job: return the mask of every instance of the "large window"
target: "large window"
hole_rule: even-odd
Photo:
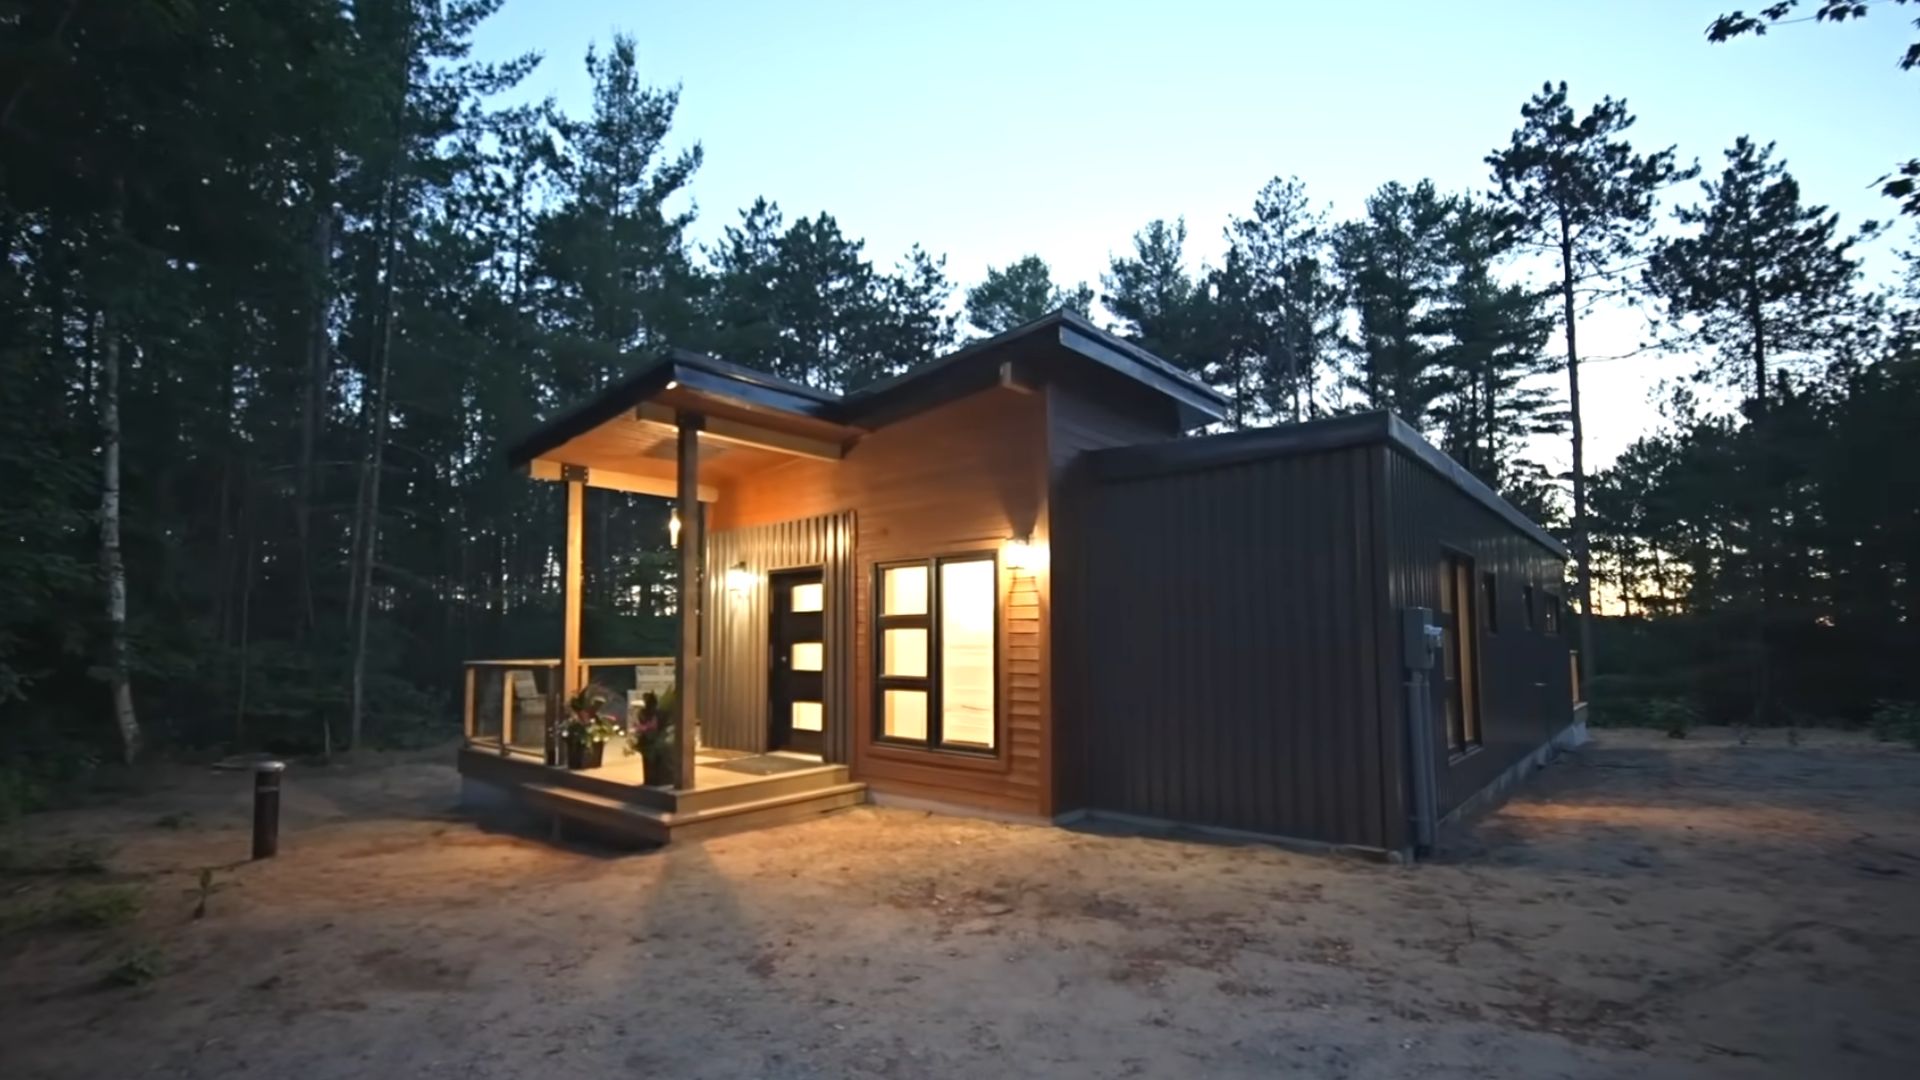
[[[1480,644],[1473,560],[1463,555],[1448,553],[1441,559],[1440,620],[1443,631],[1441,686],[1449,752],[1458,756],[1481,744],[1478,650]]]
[[[996,655],[998,571],[992,555],[968,555],[880,566],[876,595],[876,736],[881,742],[989,754],[997,749]]]

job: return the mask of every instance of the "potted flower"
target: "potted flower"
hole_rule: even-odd
[[[643,783],[648,786],[673,787],[678,764],[675,748],[675,729],[671,721],[675,698],[670,689],[664,696],[648,692],[642,696],[641,708],[628,734],[628,747],[643,760]]]
[[[602,763],[605,744],[618,734],[620,729],[616,720],[604,711],[609,698],[608,692],[595,683],[582,688],[568,700],[563,732],[566,768],[575,770],[599,767]]]

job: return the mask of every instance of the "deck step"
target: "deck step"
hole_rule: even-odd
[[[554,783],[525,783],[518,785],[522,799],[531,807],[586,826],[615,838],[661,844],[677,840],[699,839],[802,820],[865,802],[866,784],[843,782],[822,786],[816,783],[803,789],[768,795],[756,786],[756,799],[701,809],[672,812]]]

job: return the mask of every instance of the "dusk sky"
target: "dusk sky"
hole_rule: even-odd
[[[1383,181],[1431,178],[1444,190],[1485,190],[1485,154],[1508,140],[1522,102],[1546,80],[1567,80],[1581,111],[1603,94],[1626,98],[1640,118],[1633,137],[1643,149],[1670,145],[1715,173],[1736,135],[1775,141],[1807,196],[1839,210],[1846,230],[1892,211],[1870,182],[1914,152],[1920,75],[1898,72],[1895,59],[1913,34],[1910,13],[1889,7],[1854,25],[1783,25],[1765,37],[1711,46],[1702,31],[1739,0],[1476,0],[1470,3],[965,3],[564,3],[512,0],[477,34],[482,58],[535,50],[546,59],[521,90],[583,116],[591,105],[584,50],[622,30],[633,35],[650,80],[682,89],[675,144],[702,143],[706,161],[692,185],[698,241],[709,242],[758,195],[777,201],[789,218],[826,210],[885,268],[916,242],[941,255],[962,287],[1027,252],[1042,255],[1062,282],[1092,282],[1147,220],[1185,216],[1193,264],[1219,260],[1222,228],[1271,176],[1297,174],[1336,217],[1353,215]],[[1590,459],[1602,464],[1659,418],[1648,396],[1659,380],[1691,371],[1690,359],[1647,355],[1593,365],[1587,376]],[[1641,317],[1606,311],[1582,322],[1583,354],[1630,352],[1643,338]],[[1905,228],[1870,250],[1868,272],[1884,278]],[[1699,189],[1690,183],[1670,195],[1691,202]]]

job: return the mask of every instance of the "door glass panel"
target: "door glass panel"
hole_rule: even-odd
[[[794,701],[791,707],[791,727],[798,731],[819,732],[823,730],[823,707],[821,702],[811,701]]]
[[[793,671],[817,672],[823,670],[823,642],[797,642],[792,645],[791,661]]]
[[[924,742],[927,737],[927,692],[919,690],[886,689],[883,693],[883,737]]]
[[[886,569],[882,576],[881,615],[925,615],[928,611],[928,572],[926,566],[905,566]]]
[[[822,583],[795,584],[792,589],[790,608],[792,612],[799,613],[822,612],[824,591]]]
[[[885,676],[908,677],[925,677],[928,672],[928,631],[923,628],[890,628],[883,631],[882,666],[881,674]]]
[[[994,744],[995,680],[994,667],[996,568],[992,559],[942,563],[940,570],[940,668],[942,743],[990,749]]]

